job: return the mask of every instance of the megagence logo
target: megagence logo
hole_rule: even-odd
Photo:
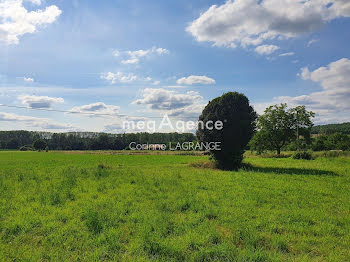
[[[169,118],[168,115],[164,115],[161,121],[157,127],[156,121],[137,121],[127,120],[123,121],[122,129],[127,130],[137,130],[149,132],[154,132],[157,130],[172,130],[176,132],[184,132],[187,130],[201,129],[214,130],[222,130],[224,126],[223,122],[219,120],[215,121],[209,120],[205,122],[201,121],[175,121],[175,123],[172,123]]]

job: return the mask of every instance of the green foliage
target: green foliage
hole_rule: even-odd
[[[0,157],[0,260],[5,261],[347,261],[349,256],[350,216],[350,158],[318,158],[313,161],[297,161],[290,158],[278,159],[252,156],[244,159],[245,167],[234,173],[210,168],[203,164],[191,167],[190,163],[209,161],[207,156],[161,155],[111,155],[107,152],[79,154],[75,152],[50,152],[39,155],[35,152],[14,152],[2,151]],[[100,169],[108,171],[108,176],[95,177],[95,172]]]
[[[296,152],[292,155],[293,160],[294,159],[299,159],[308,160],[312,160],[314,159],[312,153],[313,152],[302,151],[298,151]]]
[[[265,152],[269,149],[271,149],[271,146],[268,139],[269,139],[268,133],[263,130],[256,132],[255,134],[250,141],[248,145],[251,150],[251,151],[255,151],[260,155]]]
[[[34,149],[40,151],[45,149],[47,145],[45,141],[42,139],[36,139],[38,140],[34,141],[33,146]]]
[[[313,142],[312,144],[312,148],[314,151],[335,150],[350,150],[350,136],[339,133],[333,133],[335,134],[327,135],[322,135],[315,137]]]
[[[244,150],[252,136],[254,132],[255,128],[256,113],[250,105],[247,97],[240,93],[234,92],[228,92],[220,97],[216,98],[208,103],[198,120],[205,122],[210,121],[222,121],[224,124],[222,130],[198,129],[197,134],[199,141],[204,142],[221,142],[221,150],[212,151],[211,153],[219,168],[226,169],[236,169],[240,167],[243,157]]]
[[[300,148],[299,142],[299,138],[301,135],[309,142],[311,141],[310,136],[311,127],[313,126],[312,117],[314,117],[314,113],[306,110],[304,105],[293,108],[287,109],[287,104],[272,105],[266,109],[263,115],[259,116],[258,121],[258,131],[250,145],[252,150],[255,150],[261,152],[268,150],[276,150],[277,154],[280,154],[282,148],[292,141],[296,139],[297,148]]]
[[[168,144],[172,142],[180,143],[187,142],[192,142],[196,140],[195,135],[191,133],[181,133],[183,134],[175,133],[138,133],[116,134],[75,132],[77,133],[57,133],[39,132],[17,131],[0,131],[0,149],[17,149],[25,145],[32,144],[39,139],[44,139],[46,142],[50,150],[119,150],[128,149],[130,142],[157,144]]]
[[[321,125],[312,127],[312,134],[322,134],[327,135],[337,133],[345,134],[350,135],[350,122],[347,123],[335,124]]]

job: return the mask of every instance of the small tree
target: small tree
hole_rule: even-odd
[[[45,141],[42,139],[37,139],[33,144],[34,149],[40,151],[45,149],[47,145]]]
[[[208,121],[223,121],[223,128],[220,130],[215,129],[211,130],[205,129],[198,129],[197,136],[200,142],[221,142],[221,150],[213,151],[210,152],[215,160],[218,167],[224,169],[237,169],[241,164],[245,147],[253,135],[255,128],[255,121],[257,116],[253,108],[250,106],[248,98],[243,94],[235,92],[229,92],[219,97],[214,99],[205,107],[199,119],[205,123]]]
[[[286,145],[289,142],[295,139],[298,145],[299,135],[303,135],[307,140],[310,137],[311,129],[313,125],[311,118],[314,117],[314,113],[305,109],[305,106],[299,106],[291,109],[287,109],[287,104],[269,106],[262,115],[258,119],[258,128],[259,132],[255,135],[250,144],[252,147],[259,151],[270,149],[276,150],[276,151],[279,156],[282,147]]]

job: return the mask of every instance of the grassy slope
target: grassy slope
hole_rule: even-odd
[[[322,158],[312,161],[284,159],[249,158],[245,161],[251,163],[253,168],[236,172],[227,172],[189,167],[188,163],[206,159],[198,156],[116,155],[103,155],[24,152],[0,152],[0,259],[34,261],[42,260],[73,261],[79,260],[86,261],[116,260],[127,261],[174,261],[179,260],[212,261],[216,259],[220,261],[311,261],[346,261],[350,256],[350,159],[342,158],[328,159]]]

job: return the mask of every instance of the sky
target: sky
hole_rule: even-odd
[[[286,103],[291,107],[301,105],[316,113],[315,124],[350,122],[350,0],[238,0],[232,1],[184,0],[171,1],[111,0],[0,0],[0,130],[26,130],[55,132],[84,131],[119,133],[123,132],[148,131],[143,128],[135,130],[123,130],[123,121],[156,121],[158,125],[166,114],[172,121],[187,121],[197,119],[205,105],[214,98],[230,91],[235,91],[245,94],[258,113],[262,114],[265,108],[273,104]],[[165,127],[155,131],[172,131]]]

